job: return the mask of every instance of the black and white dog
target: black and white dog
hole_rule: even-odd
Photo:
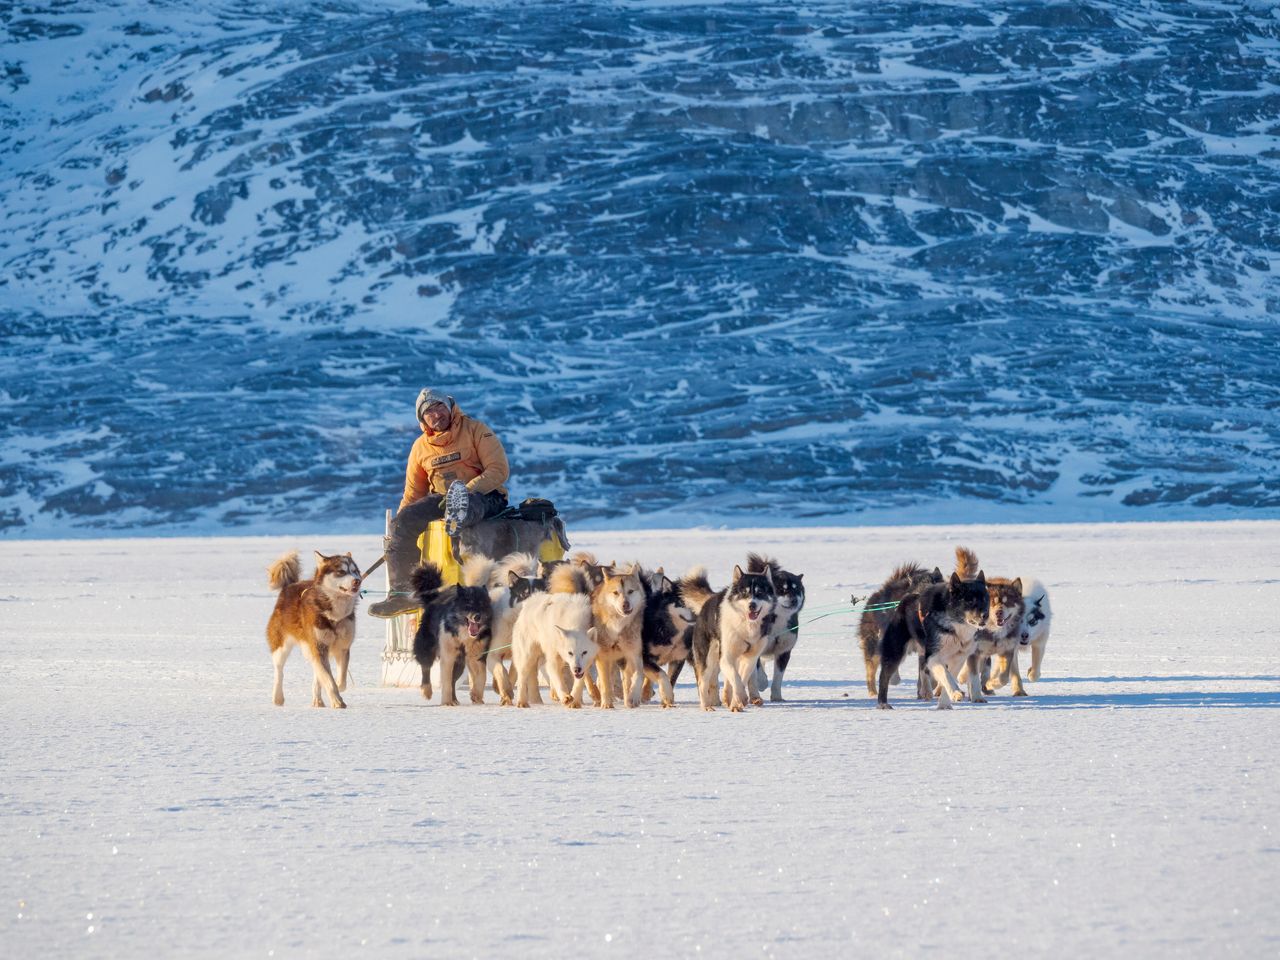
[[[752,704],[762,704],[761,691],[767,683],[770,687],[770,701],[783,702],[782,683],[792,652],[798,641],[799,615],[806,600],[802,574],[795,574],[782,569],[776,560],[749,553],[747,571],[751,573],[762,573],[768,569],[776,591],[776,606],[767,616],[766,631],[766,642],[751,678],[749,691]],[[763,663],[767,660],[774,660],[773,678],[770,684]]]
[[[652,683],[658,684],[663,708],[675,706],[673,685],[684,663],[692,659],[692,639],[695,614],[685,603],[679,586],[660,570],[642,575],[642,583],[646,596],[642,634],[642,656],[647,690]]]
[[[868,597],[860,623],[860,642],[865,664],[867,689],[870,696],[877,697],[877,672],[880,666],[880,643],[885,629],[894,617],[896,608],[889,606],[931,584],[942,584],[945,578],[937,566],[931,571],[925,570],[919,563],[909,562],[901,565],[894,570],[879,589]],[[891,670],[891,683],[897,683],[896,670]]]
[[[681,592],[689,608],[697,613],[693,636],[693,656],[701,704],[704,710],[713,711],[719,696],[719,676],[722,669],[729,687],[729,709],[734,712],[743,712],[749,699],[748,682],[767,639],[765,620],[775,606],[776,595],[771,573],[767,568],[761,573],[745,573],[739,565],[734,567],[732,585],[718,592],[711,591],[704,568],[696,568],[680,581]]]
[[[974,634],[987,621],[989,598],[984,572],[979,571],[975,580],[963,580],[954,573],[947,583],[929,585],[904,597],[881,636],[879,648],[878,708],[889,709],[888,692],[890,678],[896,672],[910,645],[915,644],[921,652],[919,658],[918,697],[930,694],[934,681],[938,687],[938,709],[951,709],[952,701],[963,697],[946,664],[969,655],[974,643]]]
[[[464,667],[468,670],[472,703],[483,703],[486,662],[489,647],[492,612],[489,594],[484,586],[453,586],[444,588],[441,572],[433,563],[422,563],[411,574],[412,589],[423,609],[414,639],[414,655],[422,670],[422,695],[429,700],[432,694],[430,671],[436,659],[441,659],[441,705],[457,706],[456,685]]]

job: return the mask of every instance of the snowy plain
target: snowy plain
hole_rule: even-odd
[[[375,537],[0,541],[6,685],[0,791],[0,956],[25,957],[646,956],[1065,956],[1274,956],[1279,951],[1280,811],[1276,740],[1280,677],[1275,634],[1277,521],[1207,523],[600,532],[580,534],[574,546],[677,570],[703,562],[718,586],[751,548],[805,574],[812,616],[863,594],[904,558],[947,565],[958,542],[975,548],[989,574],[1037,574],[1051,589],[1056,619],[1042,678],[1027,697],[934,712],[895,687],[893,712],[877,712],[863,687],[851,614],[806,623],[791,669],[786,701],[736,714],[700,712],[687,681],[677,687],[678,710],[566,710],[424,703],[416,689],[379,687],[383,625],[361,612],[346,712],[309,707],[309,670],[296,653],[286,670],[285,707],[270,705],[271,668],[262,631],[273,602],[263,568],[285,549],[351,551],[366,565],[379,547]]]

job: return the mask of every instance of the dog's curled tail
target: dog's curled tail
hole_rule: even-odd
[[[410,582],[413,594],[419,601],[424,608],[428,605],[443,586],[443,577],[439,568],[430,562],[422,562],[410,573]]]
[[[753,552],[748,552],[746,573],[764,573],[767,569],[775,578],[781,570],[780,566],[776,560],[772,558],[763,557]]]
[[[692,569],[679,581],[680,594],[688,608],[697,615],[702,608],[715,594],[708,581],[706,571],[704,567],[699,566]]]
[[[298,553],[294,551],[281,556],[268,567],[268,579],[271,589],[278,592],[301,579],[301,566]]]
[[[956,562],[956,573],[962,581],[975,579],[979,571],[978,559],[975,553],[966,547],[957,546],[955,550]]]
[[[554,594],[570,594],[575,593],[588,594],[592,592],[591,585],[582,569],[574,564],[563,564],[554,568],[547,578],[547,592]]]
[[[902,563],[894,569],[881,588],[887,590],[896,588],[903,589],[909,589],[921,582],[929,582],[930,574],[917,562],[911,561]]]
[[[538,577],[539,565],[538,559],[533,553],[516,551],[508,554],[498,561],[491,573],[491,586],[507,586],[509,582],[508,574],[513,572],[525,579],[532,579]]]
[[[488,587],[497,561],[482,554],[477,553],[470,556],[463,562],[461,570],[462,583],[467,586],[481,586]]]
[[[599,566],[596,556],[592,552],[581,550],[574,553],[570,559],[572,563],[581,566]]]

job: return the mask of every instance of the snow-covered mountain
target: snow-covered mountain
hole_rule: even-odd
[[[868,521],[1276,516],[1280,502],[1280,21],[1270,3],[1233,2],[661,4],[85,2],[0,6],[0,533],[19,536],[117,531],[379,529],[381,510],[397,500],[418,387],[440,385],[500,431],[517,472],[512,494],[554,496],[574,523]]]

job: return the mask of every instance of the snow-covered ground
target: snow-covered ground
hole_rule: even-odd
[[[815,614],[865,592],[901,559],[946,565],[957,542],[976,549],[988,573],[1036,574],[1050,586],[1057,619],[1042,678],[1027,698],[932,712],[897,688],[894,712],[877,712],[863,689],[851,615],[808,624],[792,664],[789,701],[736,715],[698,711],[690,685],[677,688],[681,708],[604,711],[426,705],[416,690],[378,687],[382,625],[361,613],[346,712],[309,708],[309,672],[296,654],[286,671],[286,707],[273,708],[263,629],[273,601],[262,571],[284,549],[352,550],[364,564],[376,556],[376,538],[0,541],[5,678],[0,789],[0,956],[24,957],[589,956],[1066,956],[1273,956],[1279,951],[1280,811],[1276,740],[1280,671],[1274,610],[1280,605],[1276,522],[1179,524],[601,532],[580,536],[575,546],[678,570],[704,562],[719,585],[748,549],[764,550],[804,574]]]

